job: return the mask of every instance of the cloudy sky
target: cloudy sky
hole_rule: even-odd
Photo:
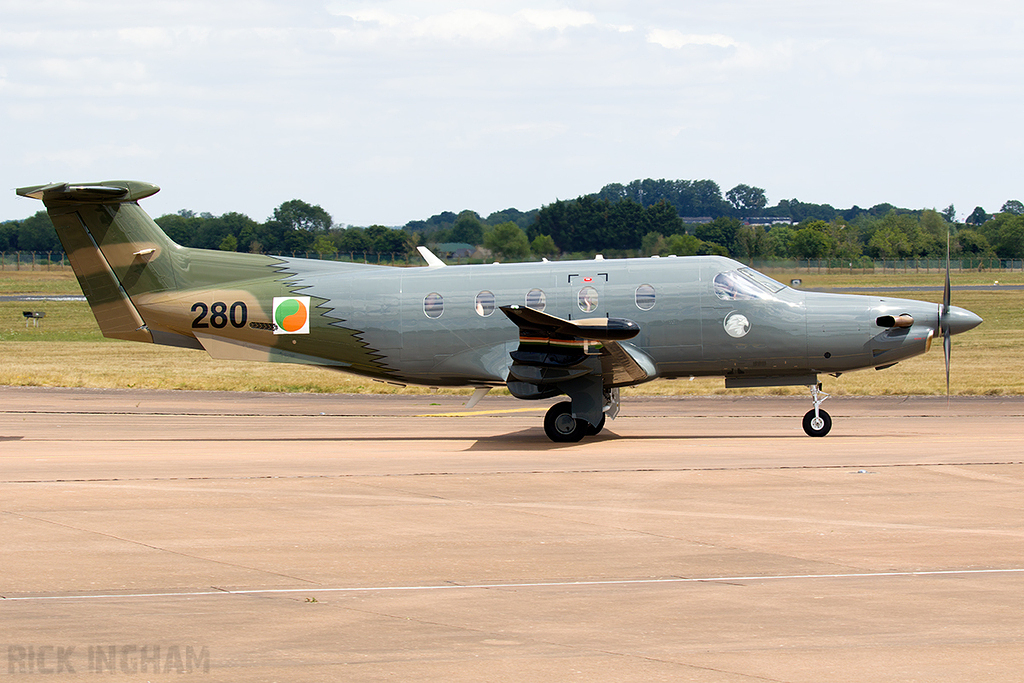
[[[1018,1],[814,0],[634,0],[479,2],[428,0],[104,0],[0,0],[0,219],[26,217],[40,206],[14,195],[13,187],[54,181],[147,180],[164,188],[142,205],[154,216],[184,208],[218,214],[236,210],[262,221],[282,202],[297,197],[326,208],[338,223],[399,225],[446,210],[474,209],[484,215],[510,206],[526,210],[636,178],[713,179],[725,190],[741,182],[764,187],[772,204],[785,197],[845,207],[889,202],[911,208],[955,206],[961,219],[977,205],[995,212],[1007,198],[1024,199],[1024,7]]]

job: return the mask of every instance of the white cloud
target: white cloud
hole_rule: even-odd
[[[647,32],[647,41],[669,49],[677,50],[689,46],[711,46],[723,48],[735,47],[739,44],[734,39],[722,34],[686,34],[678,30],[654,28]]]
[[[158,27],[129,27],[118,30],[117,34],[119,38],[130,45],[152,49],[168,48],[174,45],[174,37],[171,31],[166,28]]]
[[[72,171],[81,172],[94,166],[98,161],[121,160],[128,160],[140,158],[157,158],[157,152],[136,143],[132,143],[124,145],[104,144],[89,146],[69,146],[38,152],[28,152],[26,160],[29,164],[41,163],[65,166]],[[73,129],[68,131],[69,134],[77,132]]]
[[[416,20],[415,16],[398,14],[379,8],[358,8],[351,10],[339,9],[331,11],[336,15],[350,18],[358,22],[378,24],[387,27],[392,27],[412,23]]]
[[[337,16],[352,19],[362,31],[378,32],[375,37],[401,41],[404,37],[449,42],[473,42],[481,44],[506,46],[517,40],[529,40],[533,32],[554,30],[560,32],[597,24],[596,16],[588,12],[564,8],[550,9],[525,9],[512,12],[504,12],[465,7],[435,11],[442,8],[429,4],[424,8],[415,5],[398,8],[331,5],[328,11]],[[417,14],[407,10],[420,9]],[[352,29],[345,28],[347,35]]]
[[[597,19],[592,13],[564,8],[563,9],[549,10],[527,9],[515,13],[531,24],[541,29],[555,29],[562,31],[571,28],[576,28],[597,24]]]

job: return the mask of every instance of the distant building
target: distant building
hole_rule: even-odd
[[[473,245],[468,243],[457,243],[451,242],[449,243],[442,243],[437,245],[437,251],[450,258],[467,258],[472,257],[477,248]]]
[[[791,217],[749,217],[747,218],[742,218],[741,221],[744,225],[761,226],[784,225],[794,225],[793,221]]]
[[[745,225],[761,226],[782,225],[793,225],[794,223],[791,217],[746,217],[739,220]],[[686,217],[680,217],[684,224],[689,225],[699,225],[711,223],[714,219],[711,217]]]

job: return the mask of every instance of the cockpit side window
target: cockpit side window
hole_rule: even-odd
[[[758,280],[752,279],[745,273],[741,271],[728,271],[717,274],[714,280],[714,292],[718,298],[728,301],[763,299],[770,299],[775,291]],[[764,276],[760,276],[771,282],[775,282]]]

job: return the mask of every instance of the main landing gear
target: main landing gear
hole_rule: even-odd
[[[591,424],[587,419],[573,417],[572,401],[562,401],[551,406],[545,415],[544,424],[545,433],[552,441],[560,443],[576,443],[586,436],[595,436],[602,431],[608,417],[614,418],[618,414],[619,404],[619,395],[618,388],[603,390],[603,409],[596,424]]]
[[[830,395],[821,391],[821,384],[816,384],[811,386],[812,401],[814,406],[812,410],[808,411],[803,418],[803,428],[806,434],[813,437],[822,437],[828,434],[832,425],[832,420],[830,415],[819,407]]]
[[[544,421],[544,428],[547,435],[553,442],[570,443],[578,442],[585,436],[594,436],[601,432],[605,424],[606,416],[602,415],[597,425],[592,425],[584,419],[574,418],[572,414],[572,404],[568,400],[554,404],[547,412]]]

